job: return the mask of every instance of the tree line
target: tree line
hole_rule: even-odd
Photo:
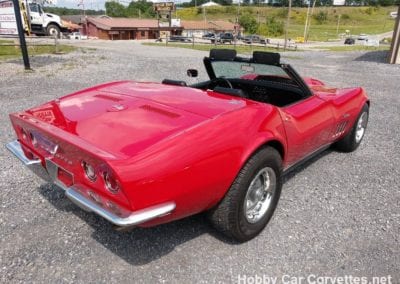
[[[345,6],[391,6],[400,4],[400,0],[345,0]],[[272,3],[266,3],[266,0],[242,0],[240,5],[249,6],[269,5],[274,6],[288,6],[289,0],[270,1]],[[208,0],[191,0],[191,1],[180,4],[180,6],[185,7],[192,7],[199,6],[210,1]],[[313,0],[292,0],[292,7],[304,7],[308,5],[308,1],[311,1],[311,5],[313,2]],[[333,0],[318,0],[315,2],[315,6],[333,6]],[[214,0],[212,1],[224,6],[233,4],[232,0]]]
[[[52,7],[47,6],[43,7],[43,9],[45,12],[55,14],[60,16],[69,15],[81,15],[83,14],[83,10],[82,9],[78,9],[62,7]],[[102,15],[106,12],[103,10],[99,10],[87,9],[89,10],[85,10],[85,14],[88,15]]]

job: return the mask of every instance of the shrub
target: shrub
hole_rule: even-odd
[[[322,24],[326,22],[327,22],[328,18],[328,13],[324,11],[319,11],[318,14],[317,14],[312,17],[316,20],[318,24]]]
[[[250,34],[256,33],[258,28],[258,24],[256,18],[250,14],[247,13],[240,16],[239,20],[239,24],[243,27],[246,33],[252,33]]]
[[[350,15],[346,14],[342,14],[341,17],[342,20],[350,20],[351,19]]]
[[[266,23],[259,26],[258,33],[268,36],[279,36],[283,34],[284,32],[284,23],[281,21],[276,20],[276,18],[274,17],[270,17],[266,19]]]

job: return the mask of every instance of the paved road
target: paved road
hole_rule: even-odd
[[[60,190],[43,182],[24,169],[21,164],[0,146],[0,282],[7,283],[25,282],[136,283],[163,282],[176,283],[213,282],[236,282],[244,277],[269,276],[280,278],[285,275],[306,277],[310,274],[321,276],[390,276],[399,283],[400,277],[400,211],[399,177],[400,173],[399,128],[400,124],[398,86],[400,79],[400,67],[381,63],[385,56],[382,52],[362,53],[301,52],[284,54],[284,59],[292,64],[304,75],[317,77],[334,86],[364,86],[372,99],[370,123],[364,142],[356,152],[349,154],[328,151],[288,177],[285,183],[280,204],[271,222],[259,237],[245,244],[234,244],[219,236],[207,223],[201,215],[149,229],[138,229],[129,233],[115,232],[109,224],[100,218],[79,209],[66,199]],[[165,77],[185,79],[185,68],[199,68],[201,78],[206,78],[200,62],[205,52],[182,49],[142,46],[134,42],[87,41],[98,50],[86,49],[67,55],[35,57],[32,61],[35,72],[24,73],[19,61],[0,63],[0,145],[10,141],[14,136],[7,117],[8,113],[27,108],[82,88],[106,81],[121,79],[154,80],[159,81]]]

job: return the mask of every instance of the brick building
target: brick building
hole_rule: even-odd
[[[230,32],[234,34],[238,33],[241,27],[237,24],[226,21],[219,20],[211,21],[194,21],[182,20],[180,24],[184,27],[183,34],[185,36],[201,36],[208,32],[218,33],[223,32]]]
[[[169,33],[172,35],[181,34],[182,27],[158,27],[158,21],[154,19],[144,19],[122,18],[98,17],[88,17],[84,26],[83,33],[88,35],[90,37],[96,37],[100,39],[119,40],[146,39],[155,39],[159,37],[161,33]]]

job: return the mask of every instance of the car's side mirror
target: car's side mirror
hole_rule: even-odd
[[[194,69],[188,69],[187,71],[187,75],[190,77],[197,77],[198,75],[198,70]]]

